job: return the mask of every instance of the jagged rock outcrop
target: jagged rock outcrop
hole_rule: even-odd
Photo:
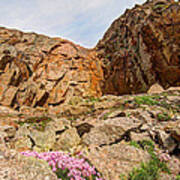
[[[26,33],[16,30],[9,30],[0,26],[0,104],[18,109],[29,106],[35,108],[39,106],[48,107],[56,107],[57,111],[62,104],[70,104],[81,100],[81,98],[85,98],[93,96],[98,97],[104,94],[122,94],[146,92],[152,84],[157,82],[165,88],[172,86],[180,86],[180,33],[179,29],[180,17],[180,8],[179,3],[172,0],[154,0],[147,2],[141,6],[137,5],[131,10],[127,10],[124,14],[114,22],[94,49],[86,49],[61,38],[50,38],[46,36],[33,33]]]
[[[176,2],[173,0],[150,0],[140,6],[141,5],[136,5],[132,10],[127,10],[121,17],[114,21],[103,37],[96,46],[98,55],[104,65],[104,85],[102,89],[104,94],[108,93],[117,95],[129,93],[135,93],[146,92],[156,81],[165,89],[171,86],[180,86],[180,1]]]
[[[164,91],[161,87],[180,86],[180,3],[172,0],[150,0],[141,6],[136,6],[132,10],[128,10],[114,22],[107,32],[94,49],[86,49],[66,40],[59,38],[51,38],[33,33],[25,33],[0,27],[0,161],[0,179],[10,179],[14,178],[23,180],[42,179],[58,179],[44,161],[22,156],[18,153],[26,150],[42,152],[51,151],[63,151],[75,155],[81,152],[84,158],[91,162],[102,175],[105,180],[113,180],[130,179],[129,174],[134,168],[138,168],[142,162],[146,163],[152,159],[151,155],[142,143],[145,142],[154,146],[153,150],[159,160],[165,162],[172,174],[158,170],[160,180],[178,179],[180,171],[180,89]],[[148,94],[119,96],[115,95],[145,92],[150,88]],[[161,85],[159,94],[159,88],[157,83]],[[155,86],[151,87],[155,82]]]
[[[90,96],[101,96],[100,82],[103,77],[100,61],[97,61],[96,52],[81,47],[61,38],[51,38],[33,33],[26,33],[16,30],[9,30],[1,27],[0,30],[0,104],[13,107],[17,109],[23,106],[29,106],[33,107],[42,106],[57,106],[64,102],[68,103],[72,97],[80,97],[84,98]]]

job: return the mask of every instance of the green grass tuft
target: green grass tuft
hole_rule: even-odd
[[[136,147],[136,148],[140,148],[140,144],[139,146],[138,142],[134,141],[130,141],[129,145]]]
[[[154,105],[158,105],[159,103],[160,102],[155,99],[158,97],[150,96],[137,96],[139,97],[135,97],[135,99],[134,99],[137,104],[142,105],[140,104]]]
[[[158,157],[156,155],[154,151],[155,145],[154,147],[154,142],[148,140],[144,140],[139,142],[132,141],[131,140],[130,145],[132,145],[138,148],[140,148],[140,147],[145,150],[151,155],[151,159],[150,161],[146,163],[142,163],[140,168],[134,168],[132,172],[129,175],[128,180],[157,180],[160,172],[165,172],[169,174],[170,174],[170,171],[167,166],[165,162],[160,161]]]
[[[171,119],[170,115],[167,114],[169,113],[164,113],[166,112],[157,114],[157,119],[160,121],[167,121]]]
[[[47,124],[51,121],[53,120],[49,117],[45,116],[40,116],[42,117],[31,117],[26,119],[25,121],[21,122],[16,122],[21,126],[25,124],[25,123],[30,124],[35,127],[36,127],[37,130],[44,131]]]

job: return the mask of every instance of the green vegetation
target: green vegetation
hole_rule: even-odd
[[[154,105],[158,105],[159,103],[159,101],[155,100],[160,97],[158,96],[137,96],[139,97],[135,97],[134,99],[137,104],[142,105],[140,104]]]
[[[107,120],[109,115],[113,112],[110,112],[112,111],[105,113],[103,117],[104,120]]]
[[[173,104],[174,103],[169,104],[171,103],[167,103],[167,100],[165,95],[160,95],[162,96],[157,95],[154,95],[150,96],[138,96],[134,98],[134,102],[140,106],[141,105],[148,105],[152,106],[156,105],[164,108],[174,113],[180,112],[179,111],[179,109],[180,105],[175,103]]]
[[[140,168],[134,168],[132,172],[129,175],[128,179],[131,180],[157,180],[159,176],[159,173],[163,171],[163,172],[170,173],[169,169],[167,167],[166,163],[159,160],[159,159],[156,155],[154,151],[154,144],[152,141],[144,140],[139,142],[131,141],[130,144],[131,145],[135,147],[145,149],[143,150],[149,151],[147,152],[151,155],[151,159],[150,161],[146,163],[142,163]]]
[[[149,152],[151,155],[154,154],[154,150],[155,146],[154,147],[154,142],[149,140],[143,140],[139,142],[140,146],[145,150]]]
[[[176,178],[176,180],[180,180],[180,175],[177,175]]]
[[[26,119],[25,121],[21,122],[18,121],[17,124],[19,124],[21,126],[25,124],[25,123],[30,124],[35,127],[36,127],[37,130],[44,131],[47,124],[51,121],[53,120],[49,117],[45,116],[40,116],[42,117],[31,117]]]
[[[119,180],[126,180],[127,179],[125,175],[124,174],[120,174],[119,178],[121,179]]]
[[[78,119],[78,117],[72,116],[67,118],[69,119],[68,120],[72,121],[72,122]]]
[[[129,145],[130,143],[130,145],[135,147],[138,148],[143,148],[141,149],[148,151],[151,155],[154,151],[155,146],[154,148],[154,142],[149,140],[144,140],[140,141],[136,142],[138,141],[130,141]]]
[[[157,117],[159,121],[167,121],[171,119],[171,116],[167,114],[169,113],[164,112],[165,113],[161,113],[157,114]]]
[[[123,111],[124,110],[124,106],[122,104],[118,104],[118,107],[117,105],[113,107],[111,107],[107,110],[110,110],[104,114],[102,118],[102,119],[107,120],[110,115],[116,111],[119,111],[117,110]],[[128,117],[130,117],[131,113],[130,115],[130,112]]]
[[[159,176],[159,172],[162,171],[166,171],[166,169],[164,163],[163,163],[158,160],[153,159],[151,160],[147,163],[142,163],[140,168],[137,168],[132,171],[129,175],[129,179],[132,180],[157,180]]]
[[[137,148],[140,148],[140,145],[135,141],[130,141],[129,145],[133,146]]]
[[[69,169],[68,168],[64,169],[58,168],[57,169],[55,172],[58,178],[62,180],[71,180],[73,176],[69,177],[68,175],[69,173]],[[88,177],[83,177],[87,180],[96,180],[97,178],[98,177],[92,174]]]
[[[64,170],[60,168],[59,167],[56,171],[56,173],[57,177],[63,180],[70,180],[70,176],[69,178],[67,175],[69,172],[68,168],[64,169]]]
[[[88,103],[89,102],[95,103],[96,102],[100,102],[100,98],[90,97],[84,101]]]

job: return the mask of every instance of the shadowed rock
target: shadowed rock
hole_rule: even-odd
[[[148,1],[141,6],[137,5],[132,10],[127,10],[121,17],[114,21],[110,28],[108,29],[103,38],[99,42],[96,47],[99,57],[104,65],[104,85],[102,89],[104,94],[108,93],[117,95],[121,94],[146,92],[154,83],[158,82],[165,89],[171,86],[180,86],[180,9],[180,3],[172,0],[151,0],[153,1]]]

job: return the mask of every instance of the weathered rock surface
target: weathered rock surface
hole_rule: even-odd
[[[37,159],[30,157],[26,157],[17,153],[16,151],[8,149],[8,148],[1,144],[0,145],[0,179],[3,180],[36,180],[34,179],[43,180],[56,180],[58,179],[56,175],[53,173],[48,165],[45,161]]]
[[[55,150],[59,150],[60,149],[65,151],[69,151],[74,147],[75,147],[79,145],[81,140],[77,132],[77,129],[76,128],[73,128],[69,129],[62,133],[62,135],[60,135],[58,139],[54,145],[53,149]]]
[[[112,180],[112,179],[116,180],[120,179],[120,175],[123,174],[127,175],[133,168],[138,166],[142,162],[147,162],[150,158],[149,154],[146,152],[142,150],[128,145],[122,144],[118,144],[114,145],[100,148],[91,148],[91,149],[87,156],[90,161],[95,165],[99,171],[103,173],[104,178],[107,180]]]
[[[128,10],[119,18],[114,22],[94,49],[87,49],[74,44],[70,41],[59,38],[50,38],[46,36],[33,33],[26,33],[16,30],[12,30],[0,27],[0,105],[12,107],[15,109],[20,109],[25,106],[36,107],[49,107],[50,112],[58,113],[63,104],[73,103],[74,99],[92,97],[99,97],[103,94],[128,94],[146,92],[154,83],[158,83],[164,88],[180,85],[180,70],[179,57],[180,47],[179,43],[180,35],[179,29],[180,17],[180,13],[179,2],[163,0],[154,0],[147,2],[141,6],[137,5],[132,10]]]
[[[180,36],[180,31],[179,27],[180,21],[180,1],[176,2],[172,0],[151,0],[153,1],[148,1],[141,6],[137,5],[132,9],[127,11],[119,18],[115,20],[104,36],[99,42],[96,47],[98,55],[104,65],[104,73],[105,81],[104,79],[103,93],[107,93],[119,95],[119,94],[132,93],[147,92],[151,85],[157,82],[164,88],[166,89],[171,86],[180,86],[180,69],[179,58],[180,46],[179,42]]]
[[[95,51],[89,50],[74,44],[72,42],[58,38],[51,38],[33,33],[24,33],[20,31],[6,29],[1,27],[0,30],[0,102],[1,105],[13,107],[17,109],[23,106],[29,106],[33,107],[42,106],[58,106],[64,103],[68,103],[74,97],[81,97],[83,98],[91,96],[101,96],[100,82],[103,78],[103,75],[100,61],[98,61]]]
[[[142,124],[143,122],[135,118],[129,118],[123,117],[121,118],[115,118],[109,119],[103,122],[101,122],[101,124],[96,126],[93,128],[92,128],[90,132],[82,137],[84,143],[88,145],[92,145],[91,144],[100,146],[105,145],[114,144],[112,143],[117,143],[117,141],[119,141],[123,139],[123,135],[124,137],[129,132],[139,128]]]
[[[86,49],[61,38],[51,38],[33,33],[26,33],[16,30],[10,30],[0,27],[0,159],[0,179],[28,180],[35,179],[50,180],[57,179],[45,162],[31,158],[23,157],[17,153],[25,150],[36,151],[67,151],[75,154],[82,150],[84,156],[101,172],[105,180],[120,180],[120,174],[128,175],[133,168],[139,166],[141,162],[146,162],[151,158],[145,149],[130,146],[131,143],[139,143],[144,140],[153,141],[157,152],[165,153],[169,158],[167,163],[172,173],[171,175],[161,172],[161,179],[174,179],[180,172],[180,89],[170,89],[164,92],[163,88],[180,85],[180,65],[179,61],[180,37],[179,25],[180,21],[180,8],[179,3],[172,0],[154,0],[146,2],[143,6],[138,6],[128,11],[114,22],[102,39],[94,49]],[[150,87],[149,94],[117,96],[116,95],[146,92]]]
[[[0,134],[7,147],[14,149],[20,152],[25,150],[36,151],[63,151],[77,154],[81,150],[85,157],[90,160],[93,165],[101,172],[106,180],[116,178],[113,180],[122,180],[118,177],[121,173],[126,175],[131,171],[134,166],[138,167],[142,161],[148,161],[150,157],[145,150],[130,146],[130,142],[153,141],[158,152],[166,152],[172,158],[167,163],[174,175],[161,174],[162,179],[174,178],[179,173],[180,157],[179,151],[180,147],[179,137],[180,113],[179,109],[180,91],[175,89],[174,91],[165,91],[159,94],[146,95],[148,94],[119,96],[104,96],[100,98],[85,100],[69,105],[69,109],[56,115],[52,114],[48,114],[46,110],[42,111],[42,109],[36,108],[36,115],[32,114],[34,107],[24,113],[12,110],[7,107],[0,107]],[[73,114],[72,109],[83,106],[86,107],[86,111]]]

